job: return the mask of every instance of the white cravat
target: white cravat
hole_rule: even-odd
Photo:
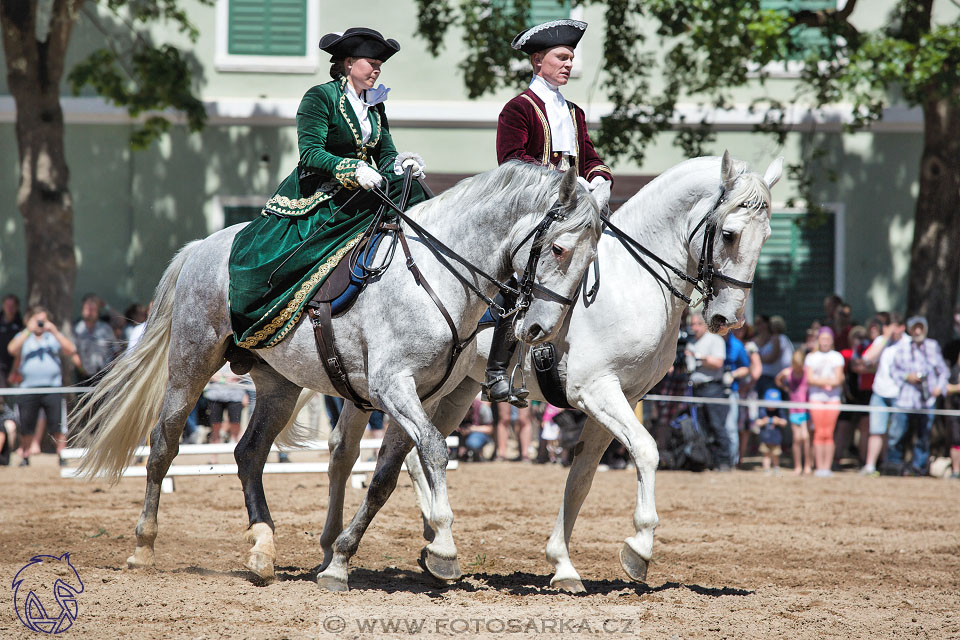
[[[358,95],[349,79],[346,83],[346,95],[355,113],[360,124],[362,142],[366,143],[370,138],[372,131],[372,126],[368,116],[368,107],[362,98]]]
[[[574,137],[574,127],[569,108],[558,88],[549,83],[540,76],[534,76],[529,88],[545,103],[548,121],[550,125],[552,142],[552,151],[573,155],[577,152]]]

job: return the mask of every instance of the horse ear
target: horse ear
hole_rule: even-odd
[[[733,161],[728,150],[725,150],[721,162],[721,177],[724,188],[729,191],[733,189],[737,178],[737,174],[733,166]]]
[[[577,172],[575,167],[571,167],[565,171],[561,181],[558,198],[560,203],[568,208],[572,208],[576,207],[577,201]]]
[[[764,180],[769,188],[772,188],[779,180],[782,173],[783,157],[781,156],[772,162],[767,169],[764,175]]]
[[[601,184],[594,189],[591,193],[598,205],[598,206],[602,212],[608,208],[609,201],[611,194],[611,182],[605,179]]]

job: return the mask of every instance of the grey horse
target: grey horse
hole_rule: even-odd
[[[684,302],[639,264],[608,231],[597,246],[600,283],[595,298],[579,300],[554,340],[565,394],[571,405],[589,414],[567,479],[562,506],[545,551],[554,572],[550,585],[571,592],[583,592],[583,584],[569,557],[569,541],[579,510],[590,489],[599,459],[614,437],[628,449],[637,471],[637,498],[633,521],[636,534],[626,539],[619,556],[622,567],[631,580],[645,581],[658,519],[655,506],[654,477],[659,459],[656,443],[634,414],[633,407],[666,373],[673,362]],[[750,283],[764,243],[769,236],[770,188],[780,179],[782,160],[773,161],[762,177],[725,153],[723,158],[711,157],[689,159],[663,173],[624,204],[611,219],[618,227],[670,264],[697,275],[706,224],[717,224],[713,260],[716,272]],[[330,442],[351,451],[344,464],[342,455],[335,454],[329,471],[331,500],[321,541],[327,558],[336,552],[329,546],[340,523],[345,483],[357,455],[355,447],[368,415],[350,406],[342,414]],[[456,428],[480,389],[493,329],[481,330],[469,354],[474,363],[461,384],[438,405],[433,421],[446,436]],[[703,312],[710,330],[722,333],[741,323],[747,292],[743,287],[718,278],[715,295]],[[416,455],[410,454],[406,461],[424,518],[424,535],[429,540],[435,535],[431,523],[432,492]],[[380,455],[392,460],[409,452],[410,446],[391,425],[384,444],[401,448],[395,452],[385,446]],[[656,271],[687,297],[693,294],[693,285],[650,260]],[[292,422],[279,438],[292,444],[305,437]],[[532,399],[545,399],[533,376],[526,377]],[[529,352],[523,366],[532,371]]]
[[[79,430],[75,442],[88,449],[79,472],[88,477],[105,476],[118,480],[137,446],[149,435],[150,450],[144,506],[136,528],[137,546],[127,565],[131,567],[153,566],[161,481],[176,453],[185,422],[210,376],[222,366],[231,333],[228,305],[228,256],[238,225],[186,246],[175,256],[161,279],[143,337],[134,350],[120,358],[70,417]],[[460,359],[447,383],[424,408],[419,397],[440,381],[453,347],[450,329],[425,290],[414,281],[403,260],[395,260],[346,313],[333,321],[343,361],[354,389],[392,417],[419,451],[433,497],[430,524],[437,535],[424,550],[423,563],[438,579],[456,579],[460,574],[451,528],[453,519],[446,492],[447,445],[429,417],[438,401],[462,381],[472,360]],[[562,173],[519,163],[510,163],[466,180],[446,192],[411,209],[407,214],[458,254],[500,281],[524,269],[530,249],[529,235],[555,204],[562,214],[541,241],[543,252],[535,270],[538,285],[569,299],[594,256],[601,229],[596,201],[577,186],[575,172]],[[287,338],[274,347],[257,351],[262,361],[251,370],[258,400],[249,427],[234,451],[251,524],[244,537],[252,545],[246,565],[265,580],[274,579],[273,523],[262,490],[262,472],[270,444],[289,420],[302,388],[329,394],[336,392],[317,356],[311,324],[301,321]],[[488,306],[447,270],[408,227],[413,258],[446,307],[461,335],[470,335]],[[521,339],[533,344],[553,337],[568,308],[556,298],[536,291],[528,307],[515,316],[514,329]],[[393,487],[379,472],[369,490],[364,510],[336,541],[337,551],[347,559],[355,553],[364,530]],[[346,560],[339,574],[320,577],[327,586],[346,588]],[[490,297],[496,292],[496,286],[464,270],[463,274]]]

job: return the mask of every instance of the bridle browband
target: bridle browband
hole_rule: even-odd
[[[714,243],[718,225],[715,221],[707,222],[726,201],[727,191],[721,186],[721,192],[711,208],[698,223],[688,237],[687,246],[691,245],[698,231],[704,226],[703,241],[698,262],[697,276],[695,278],[684,271],[668,263],[642,245],[611,222],[608,216],[601,213],[601,219],[615,237],[633,258],[676,297],[689,305],[698,306],[701,302],[705,306],[716,297],[715,280],[720,280],[745,289],[751,289],[754,283],[737,279],[722,273],[714,265]],[[654,269],[645,258],[652,260],[673,273],[684,281],[694,285],[695,290],[702,296],[696,303],[672,284],[670,280]],[[596,283],[587,296],[595,295]]]

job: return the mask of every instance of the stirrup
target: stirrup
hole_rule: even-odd
[[[519,388],[512,387],[507,378],[505,371],[498,371],[492,372],[488,371],[486,380],[482,385],[482,398],[490,402],[506,402],[519,408],[525,408],[529,406],[525,399],[529,395],[529,391],[522,386]],[[500,389],[494,389],[504,383]]]

